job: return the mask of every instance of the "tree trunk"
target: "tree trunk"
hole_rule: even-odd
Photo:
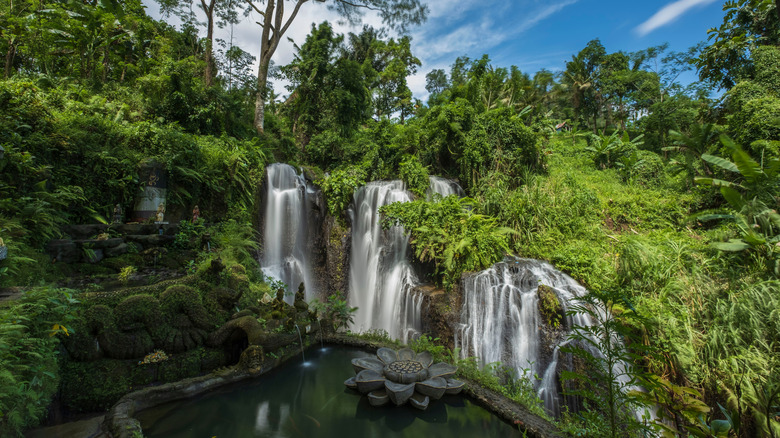
[[[257,84],[258,88],[256,97],[254,125],[256,130],[261,135],[264,131],[264,120],[265,98],[265,93],[267,82],[268,71],[270,60],[270,56],[268,56],[261,59],[258,71],[258,79]]]
[[[258,69],[258,87],[255,106],[255,111],[254,126],[258,134],[262,134],[264,130],[265,89],[266,89],[268,72],[271,59],[281,39],[295,18],[301,6],[310,0],[297,0],[293,11],[288,19],[284,22],[284,0],[268,0],[265,12],[264,14],[250,1],[250,5],[263,16],[260,62]]]
[[[216,0],[210,0],[209,5],[206,4],[205,0],[201,0],[201,4],[207,19],[207,30],[205,54],[204,56],[206,64],[204,76],[205,85],[208,87],[212,86],[215,74],[213,55],[214,14],[214,8]]]
[[[6,54],[5,63],[5,71],[4,69],[6,79],[10,77],[13,60],[15,53],[15,45],[11,42],[9,42],[9,46]]]

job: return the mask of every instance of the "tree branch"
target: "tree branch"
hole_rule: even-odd
[[[279,35],[279,39],[282,39],[281,38],[287,30],[296,16],[299,11],[302,4],[308,1],[309,0],[298,0],[294,9],[291,15],[285,24],[282,28],[280,33]]]
[[[349,1],[343,0],[337,0],[338,2],[346,4],[355,7],[359,8],[363,8],[375,11],[381,11],[381,9],[380,8],[376,8],[369,5],[363,4],[359,4],[353,3]],[[780,1],[780,0],[776,0],[776,1]]]

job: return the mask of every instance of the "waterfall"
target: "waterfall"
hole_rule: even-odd
[[[542,323],[538,308],[537,288],[539,284],[547,285],[555,292],[565,312],[571,301],[587,293],[586,289],[568,276],[553,268],[550,264],[536,260],[508,258],[486,270],[466,278],[463,283],[463,300],[460,319],[456,332],[455,345],[460,348],[462,357],[477,356],[482,366],[497,361],[515,370],[517,377],[539,375],[543,376],[537,387],[538,394],[551,414],[556,415],[560,414],[560,400],[556,380],[559,350],[567,341],[555,345],[551,358],[544,357],[540,352],[540,327]],[[566,327],[575,325],[588,326],[593,324],[587,315],[577,314],[567,318]]]
[[[417,278],[407,258],[408,237],[403,228],[397,226],[383,231],[378,208],[396,202],[409,202],[410,198],[401,181],[370,182],[355,192],[352,210],[352,243],[350,260],[349,297],[350,306],[358,307],[351,329],[360,332],[375,329],[385,330],[391,337],[405,342],[421,330],[420,311],[421,297],[416,297],[412,290],[417,284]]]
[[[261,264],[264,274],[286,283],[289,293],[284,297],[287,304],[293,304],[294,294],[301,282],[305,283],[305,297],[307,301],[317,296],[318,288],[312,272],[312,257],[308,245],[314,237],[316,227],[310,216],[312,206],[316,204],[317,190],[307,182],[302,174],[298,174],[293,167],[286,164],[275,163],[267,167],[266,201],[264,219],[264,234],[263,255]]]
[[[419,284],[418,277],[408,259],[409,247],[408,236],[402,227],[393,227],[387,230],[382,230],[379,207],[396,202],[408,202],[412,199],[401,181],[371,182],[355,192],[350,214],[352,215],[352,243],[350,260],[349,295],[349,306],[358,307],[351,330],[361,332],[373,329],[385,330],[391,337],[406,342],[420,334],[422,327],[421,309],[424,296],[414,289]],[[463,191],[455,182],[437,177],[431,177],[428,194],[438,193],[444,196],[452,194],[462,195]]]
[[[429,176],[430,184],[426,194],[427,199],[430,200],[433,198],[433,194],[437,193],[444,197],[451,195],[456,195],[460,197],[466,196],[463,190],[455,181],[435,176]]]

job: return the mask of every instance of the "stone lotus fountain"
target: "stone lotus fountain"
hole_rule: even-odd
[[[417,409],[426,410],[431,399],[437,400],[446,394],[457,394],[464,388],[464,382],[452,378],[457,370],[455,366],[445,363],[433,363],[433,356],[428,352],[416,353],[408,347],[397,351],[389,348],[380,348],[377,352],[377,358],[356,358],[351,361],[357,375],[344,382],[346,386],[368,396],[369,403],[373,406],[382,406],[391,402],[398,407],[408,402]]]

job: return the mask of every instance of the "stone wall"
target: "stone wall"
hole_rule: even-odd
[[[116,225],[94,224],[86,225],[68,225],[64,227],[63,231],[69,238],[52,240],[47,245],[46,250],[53,262],[62,263],[98,263],[105,258],[117,257],[128,252],[140,252],[151,248],[164,247],[173,243],[175,234],[178,233],[178,224],[120,224]]]

